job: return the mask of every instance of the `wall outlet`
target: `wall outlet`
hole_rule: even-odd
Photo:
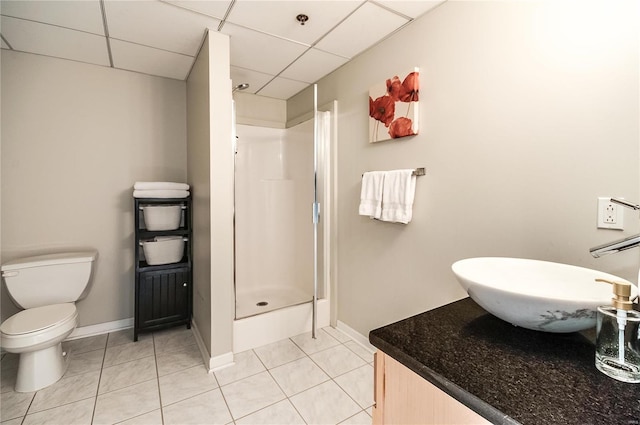
[[[624,208],[623,206],[611,202],[610,197],[599,197],[598,200],[597,228],[623,230]]]

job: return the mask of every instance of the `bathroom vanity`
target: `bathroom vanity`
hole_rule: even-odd
[[[595,329],[577,333],[561,334],[545,333],[516,327],[489,314],[468,297],[444,306],[371,331],[369,337],[371,343],[380,350],[376,353],[374,424],[410,423],[421,424],[577,424],[613,424],[640,425],[640,385],[623,383],[607,377],[595,368]]]

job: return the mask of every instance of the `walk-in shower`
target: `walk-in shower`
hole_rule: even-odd
[[[325,221],[322,213],[314,229],[314,201],[321,205],[329,192],[325,182],[328,166],[326,154],[330,147],[330,112],[320,112],[310,119],[292,127],[284,129],[245,125],[236,125],[235,194],[235,284],[236,318],[234,325],[234,352],[240,351],[311,330],[314,319],[314,293],[318,294],[316,311],[319,326],[327,326],[329,319],[329,301],[325,265]]]
[[[311,301],[313,294],[313,232],[310,209],[313,198],[313,139],[312,126],[308,123],[301,125],[304,129],[278,129],[240,125],[237,126],[237,141],[235,193],[236,274],[236,319],[242,318],[305,302]]]

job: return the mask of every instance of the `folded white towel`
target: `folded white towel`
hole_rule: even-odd
[[[189,196],[189,191],[185,190],[172,190],[169,189],[165,190],[133,190],[133,198],[185,198]]]
[[[189,185],[184,183],[170,182],[135,182],[134,186],[134,190],[189,190]]]
[[[383,184],[386,172],[382,171],[374,171],[370,172],[365,172],[362,177],[361,198],[359,208],[359,214],[378,219],[381,217],[382,208]]]
[[[415,195],[415,184],[416,178],[413,174],[414,169],[405,169],[401,170],[395,170],[386,172],[383,187],[381,220],[384,221],[401,223],[406,224],[410,222],[412,218],[412,208]]]

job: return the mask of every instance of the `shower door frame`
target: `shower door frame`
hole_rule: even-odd
[[[284,128],[288,129],[313,119],[313,144],[314,165],[313,169],[314,199],[311,206],[313,230],[314,258],[312,309],[312,334],[315,338],[318,321],[318,301],[325,298],[329,303],[329,323],[335,326],[336,312],[334,298],[336,294],[334,279],[336,275],[334,268],[337,263],[337,254],[335,240],[335,228],[331,225],[336,223],[335,218],[337,212],[333,209],[336,204],[333,200],[335,194],[337,171],[335,161],[336,157],[335,153],[337,129],[336,119],[337,113],[337,100],[317,108],[317,85],[313,86],[313,111],[299,116],[288,121]],[[329,139],[323,148],[322,157],[319,156],[317,112],[330,112],[330,120]],[[238,292],[236,252],[237,248],[236,237],[236,203],[234,190],[233,234],[234,266],[233,274],[234,282],[234,300],[236,305]],[[256,126],[252,122],[238,123],[235,111],[235,102],[233,102],[233,131],[232,140],[234,148],[234,188],[236,183],[237,125],[245,125]],[[321,213],[322,214],[323,260],[319,266],[318,227]],[[249,317],[257,316],[291,306],[284,306],[278,309],[241,317],[237,317],[237,307],[234,307],[234,320],[243,320]],[[323,184],[323,199],[318,199],[318,184]],[[323,307],[323,319],[319,321],[326,324],[326,311]],[[323,272],[322,283],[320,285],[320,266]]]

